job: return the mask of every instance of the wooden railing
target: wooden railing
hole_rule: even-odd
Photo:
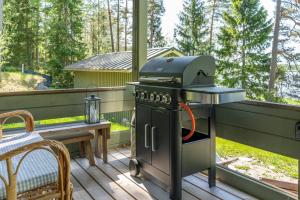
[[[295,106],[263,102],[249,101],[217,106],[216,112],[217,132],[218,136],[227,139],[276,153],[297,159],[300,159],[300,138],[296,138],[296,125],[300,120],[300,106]]]
[[[127,92],[126,93],[125,87],[114,87],[112,88],[105,88],[83,89],[54,90],[38,91],[19,92],[9,93],[0,93],[0,113],[13,110],[24,109],[28,110],[32,113],[36,120],[59,118],[76,116],[80,116],[84,115],[84,98],[89,95],[94,94],[102,98],[101,105],[101,113],[107,113],[131,110],[133,107],[133,96]]]
[[[296,124],[300,122],[300,107],[296,106],[254,101],[243,101],[245,102],[220,105],[216,106],[216,122],[217,136],[223,138],[233,141],[262,149],[268,151],[300,160],[300,138],[296,138]],[[262,199],[295,199],[296,197],[292,195],[288,195],[278,190],[251,179],[234,173],[227,169],[220,166],[218,168],[218,174],[221,179],[235,187],[254,195]],[[300,191],[299,187],[298,183],[298,191]]]
[[[300,160],[300,141],[295,137],[296,125],[300,120],[300,107],[296,106],[250,101],[243,101],[245,102],[220,105],[216,106],[216,122],[217,136],[223,138],[251,146],[283,155]],[[83,115],[84,109],[84,98],[88,95],[93,94],[102,97],[101,111],[105,113],[132,110],[134,105],[134,97],[123,87],[115,87],[113,88],[75,89],[65,90],[55,90],[11,93],[4,93],[0,94],[0,113],[13,110],[22,109],[26,109],[33,113],[36,120],[69,117]],[[223,181],[262,199],[274,199],[278,200],[283,199],[295,199],[295,196],[287,195],[280,191],[251,179],[238,174],[222,167],[218,165],[218,175]]]

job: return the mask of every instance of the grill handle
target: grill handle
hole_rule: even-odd
[[[146,83],[171,83],[175,82],[175,83],[179,81],[174,77],[142,77],[138,80],[141,82]]]
[[[150,130],[150,125],[149,124],[145,124],[145,131],[144,132],[145,136],[144,134],[145,140],[145,148],[150,148],[150,143],[149,138],[150,134],[149,136]]]
[[[156,139],[157,141],[156,137],[157,131],[157,127],[153,126],[151,130],[151,134],[152,144],[152,150],[154,153],[157,149],[157,143]]]

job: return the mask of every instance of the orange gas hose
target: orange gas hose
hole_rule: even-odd
[[[193,135],[195,131],[195,118],[193,113],[189,106],[182,102],[179,103],[180,107],[181,107],[187,112],[190,118],[192,123],[192,127],[188,135],[184,136],[183,139],[185,141],[190,139]]]

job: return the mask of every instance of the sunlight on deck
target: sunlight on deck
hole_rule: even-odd
[[[74,191],[73,198],[76,200],[105,199],[114,199],[119,200],[130,199],[141,199],[146,200],[155,199],[164,200],[169,199],[169,194],[166,189],[155,183],[145,179],[131,177],[128,168],[130,151],[126,148],[119,149],[110,150],[108,157],[108,163],[105,165],[101,159],[96,159],[97,165],[90,167],[87,158],[77,158],[72,160],[72,181],[74,185]],[[184,178],[182,195],[184,200],[197,200],[201,199],[218,200],[222,199],[227,200],[238,200],[245,199],[254,200],[255,198],[233,188],[220,182],[217,182],[217,186],[213,188],[209,188],[207,182],[207,177],[199,173]]]

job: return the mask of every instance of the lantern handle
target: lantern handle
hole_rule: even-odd
[[[85,88],[86,90],[86,99],[88,97],[89,89],[92,88],[96,88],[91,84],[89,85]],[[95,97],[96,95],[93,95],[94,94],[91,95],[89,96],[93,96],[92,95]],[[97,93],[98,95],[98,92]]]

